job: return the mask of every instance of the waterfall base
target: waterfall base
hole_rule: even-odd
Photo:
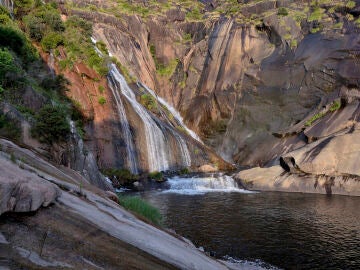
[[[237,183],[232,177],[225,175],[218,176],[198,177],[187,178],[179,177],[178,176],[168,179],[167,184],[169,187],[169,189],[163,192],[174,193],[189,195],[203,194],[209,192],[227,192],[250,193],[255,193],[254,191],[250,191],[240,188]]]

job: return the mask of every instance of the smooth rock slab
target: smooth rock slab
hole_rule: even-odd
[[[22,169],[15,163],[9,161],[2,157],[0,157],[0,214],[7,212],[28,212],[35,211],[42,206],[45,207],[54,202],[60,195],[60,189],[55,185],[41,178],[35,174]]]

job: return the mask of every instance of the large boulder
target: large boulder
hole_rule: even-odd
[[[60,195],[60,189],[55,185],[41,178],[35,174],[20,168],[17,164],[0,157],[0,214],[7,212],[30,212],[38,210],[42,206],[46,207],[55,201]]]
[[[267,168],[261,168],[257,167],[239,172],[236,177],[243,185],[249,189],[258,190],[270,190],[277,191],[300,192],[351,195],[360,196],[360,169],[359,165],[360,155],[360,129],[356,123],[352,128],[341,133],[319,140],[297,150],[291,152],[280,158],[280,166],[278,165]]]

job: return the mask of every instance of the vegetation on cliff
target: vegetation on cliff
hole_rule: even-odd
[[[32,39],[36,42],[39,42],[44,50],[49,52],[61,46],[65,49],[66,58],[61,60],[60,64],[62,68],[72,68],[74,64],[79,61],[83,61],[90,67],[97,71],[102,76],[106,75],[108,71],[107,65],[104,58],[98,55],[91,40],[92,30],[92,26],[90,22],[76,16],[70,16],[64,23],[60,15],[57,4],[54,2],[44,4],[40,2],[33,2],[31,11],[22,19],[25,26],[26,31],[31,39]],[[56,50],[55,54],[58,55],[60,51]]]
[[[15,15],[23,17],[22,21],[12,19],[9,12],[1,6],[0,43],[0,100],[12,107],[11,112],[0,112],[1,121],[0,134],[14,140],[21,139],[21,120],[25,119],[33,124],[32,135],[42,142],[50,144],[65,140],[70,132],[68,119],[78,120],[82,117],[77,115],[75,107],[64,95],[67,85],[67,80],[62,76],[54,75],[43,62],[29,38],[40,43],[45,50],[52,49],[64,42],[61,34],[65,29],[59,14],[53,4],[44,5],[38,2],[26,1],[16,1]],[[21,29],[23,25],[28,37]]]

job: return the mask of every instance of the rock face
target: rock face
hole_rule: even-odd
[[[135,97],[131,101],[121,92],[123,87],[111,71],[106,78],[101,76],[81,63],[75,63],[73,70],[64,70],[64,75],[69,81],[69,90],[66,94],[76,103],[86,119],[84,143],[78,141],[75,148],[70,144],[70,150],[76,150],[79,144],[83,144],[88,155],[85,159],[80,153],[69,153],[58,158],[63,164],[68,163],[73,168],[82,172],[87,165],[91,166],[96,162],[100,168],[127,168],[133,173],[138,173],[150,171],[177,170],[189,167],[194,169],[206,163],[216,163],[219,169],[228,169],[232,166],[225,162],[212,150],[192,137],[184,128],[183,124],[176,120],[171,110],[158,101],[156,96],[152,97],[150,93],[147,93],[144,84],[131,82],[127,86]],[[144,104],[140,105],[141,99],[144,95],[154,101],[156,108],[152,110],[137,110],[139,105],[147,108]],[[119,23],[116,18],[105,16],[99,18],[95,17],[91,19],[100,19],[104,28]],[[159,136],[163,137],[163,149],[158,146],[150,148],[149,138],[156,142]],[[55,70],[60,72],[57,62],[66,58],[65,52],[60,49],[60,54],[56,57]],[[164,166],[153,167],[151,163],[166,155]],[[157,135],[150,133],[148,128],[150,124],[159,131]],[[136,160],[137,170],[131,170],[131,159]],[[106,104],[101,104],[96,100],[101,96],[106,100]],[[43,54],[43,59],[49,63],[49,55]],[[129,142],[127,136],[129,136],[133,146],[129,152]],[[143,77],[141,83],[149,83]],[[158,152],[162,152],[155,158],[151,158]],[[100,183],[98,179],[94,179],[93,183]],[[81,164],[82,160],[88,161],[83,165]],[[110,53],[113,48],[108,44]],[[82,14],[83,18],[90,15]],[[97,174],[88,174],[93,177]],[[95,35],[96,40],[100,37]],[[144,111],[146,116],[144,121]],[[129,129],[127,133],[125,127]],[[127,123],[124,125],[125,119]]]
[[[205,2],[205,18],[192,22],[187,20],[181,8],[173,8],[165,14],[143,18],[138,15],[122,14],[122,19],[117,19],[109,10],[107,14],[76,9],[70,12],[94,22],[94,36],[105,43],[113,55],[128,69],[129,73],[154,89],[157,93],[180,111],[188,125],[200,134],[204,142],[228,161],[248,166],[272,164],[282,155],[307,144],[307,139],[318,137],[314,130],[303,134],[302,129],[306,128],[304,119],[308,119],[320,112],[323,106],[329,106],[334,99],[341,97],[341,89],[345,89],[355,97],[359,95],[359,29],[353,21],[346,19],[352,14],[357,18],[358,1],[354,8],[332,9],[326,5],[321,6],[329,20],[306,21],[291,14],[282,16],[277,14],[279,7],[291,8],[290,1],[270,1],[266,2],[238,1],[240,13],[247,18],[261,16],[262,22],[240,22],[244,17],[226,18],[214,18],[208,13],[224,2],[218,1]],[[299,7],[298,11],[308,6],[308,1],[299,1],[295,1]],[[99,5],[108,10],[111,4],[106,1],[96,1]],[[332,132],[324,126],[316,132]],[[87,1],[83,1],[77,6],[82,7],[87,6]],[[353,108],[352,102],[347,102],[345,107],[350,106],[347,110]],[[169,72],[164,73],[162,67],[167,67]]]
[[[358,163],[360,159],[360,131],[358,123],[346,129],[341,129],[344,125],[338,125],[339,130],[335,133],[331,135],[311,143],[306,146],[291,152],[282,157],[280,164],[269,168],[255,168],[239,172],[236,177],[246,188],[257,190],[271,190],[297,192],[304,192],[330,194],[336,194],[360,196],[360,169]],[[324,119],[316,125],[321,125],[323,121],[328,121]],[[340,115],[345,112],[343,111],[338,113]]]

